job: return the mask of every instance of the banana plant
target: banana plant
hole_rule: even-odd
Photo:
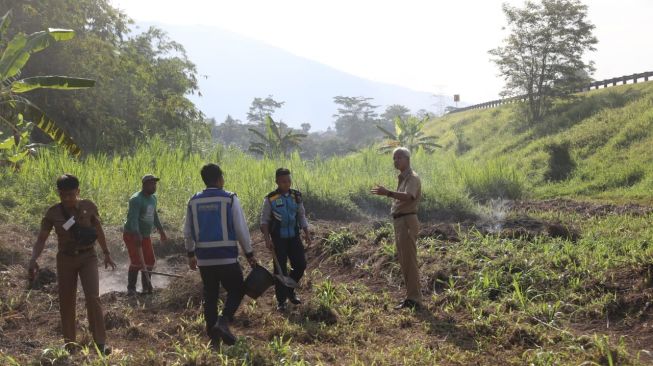
[[[8,166],[18,170],[22,162],[29,157],[36,154],[36,148],[42,144],[29,143],[29,137],[33,128],[33,124],[20,119],[18,123],[14,127],[19,131],[18,133],[14,132],[13,135],[3,139],[0,139],[0,166]],[[2,132],[0,132],[0,136],[2,136]]]
[[[61,76],[41,76],[20,78],[21,71],[28,61],[31,55],[44,49],[57,42],[70,40],[75,36],[74,30],[49,28],[50,29],[29,34],[19,33],[6,43],[5,49],[0,51],[0,121],[8,126],[13,132],[16,146],[27,146],[27,144],[21,144],[20,139],[25,138],[17,126],[18,122],[23,120],[31,123],[50,137],[54,142],[68,150],[74,156],[81,155],[81,150],[71,137],[39,108],[21,94],[38,89],[50,89],[69,90],[89,88],[95,86],[95,81],[90,79]],[[0,20],[0,45],[10,24],[11,11],[8,11]]]
[[[277,157],[287,154],[294,149],[299,147],[300,141],[308,135],[289,130],[284,135],[275,121],[268,114],[265,118],[265,133],[262,133],[253,128],[247,129],[254,134],[261,141],[251,142],[249,149],[250,152],[266,156]]]
[[[395,133],[394,133],[380,126],[376,125],[386,136],[386,140],[380,148],[380,152],[391,152],[394,148],[402,146],[407,148],[411,151],[415,151],[421,148],[430,153],[443,146],[434,142],[438,139],[434,136],[426,136],[423,131],[424,126],[428,119],[428,115],[422,119],[412,116],[410,116],[405,120],[398,116],[394,120]]]

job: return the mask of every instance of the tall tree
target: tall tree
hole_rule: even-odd
[[[354,148],[360,147],[370,143],[378,136],[374,127],[378,121],[378,115],[376,111],[378,106],[371,103],[374,98],[360,97],[335,96],[333,101],[338,105],[337,112],[333,117],[335,117],[335,126],[337,135],[347,141]]]
[[[588,51],[594,50],[597,41],[592,32],[595,27],[587,20],[587,7],[578,0],[546,0],[532,1],[528,0],[523,8],[519,8],[504,4],[503,11],[507,18],[510,33],[501,46],[489,51],[506,83],[502,96],[526,94],[527,100],[528,117],[531,122],[540,121],[546,111],[552,97],[567,92],[572,88],[587,81],[587,77],[594,70],[592,62],[584,62],[583,55]]]
[[[387,121],[391,124],[393,123],[398,116],[400,119],[407,119],[410,115],[410,109],[402,105],[394,104],[386,107],[385,112],[381,114],[381,118]]]
[[[277,109],[281,108],[285,102],[282,101],[280,102],[273,99],[272,95],[270,95],[264,99],[258,97],[253,100],[250,107],[246,117],[249,122],[257,124],[266,124],[266,116],[273,116]]]

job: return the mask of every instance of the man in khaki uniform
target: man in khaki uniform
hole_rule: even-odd
[[[43,218],[37,240],[34,246],[28,269],[30,280],[34,279],[39,268],[37,261],[45,246],[47,239],[53,227],[57,235],[58,247],[56,262],[60,312],[62,325],[62,331],[67,350],[73,350],[76,339],[76,314],[77,282],[79,277],[84,293],[89,323],[95,344],[101,353],[109,354],[111,349],[106,346],[106,337],[103,313],[99,293],[98,259],[96,254],[95,241],[99,243],[104,255],[104,265],[115,270],[115,265],[108,250],[97,207],[92,201],[79,199],[79,180],[74,175],[66,174],[57,179],[57,188],[61,202],[50,207]]]
[[[398,178],[398,187],[396,191],[389,190],[382,186],[376,186],[370,191],[374,194],[393,198],[391,211],[395,234],[395,239],[398,256],[406,287],[406,298],[394,309],[411,308],[420,308],[421,296],[417,257],[416,242],[419,229],[417,214],[418,205],[421,197],[421,182],[419,176],[410,168],[410,151],[402,146],[393,151],[394,166],[401,172]]]

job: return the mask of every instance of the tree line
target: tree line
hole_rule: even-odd
[[[250,151],[259,155],[286,154],[296,150],[305,158],[324,157],[346,154],[374,144],[382,143],[379,147],[383,152],[395,142],[403,141],[416,147],[423,146],[431,152],[434,142],[434,137],[425,136],[423,130],[424,122],[431,117],[427,111],[421,110],[414,114],[407,107],[397,104],[387,106],[382,113],[378,113],[380,106],[373,104],[373,98],[363,97],[335,96],[333,100],[337,110],[333,117],[335,126],[326,130],[311,132],[311,123],[302,123],[300,128],[293,128],[282,120],[275,121],[275,114],[286,102],[276,100],[270,95],[264,98],[254,98],[247,113],[246,121],[235,119],[229,114],[221,123],[212,118],[207,121],[212,127],[212,138],[219,143]]]

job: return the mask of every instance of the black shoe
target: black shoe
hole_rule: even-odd
[[[151,282],[151,278],[149,272],[147,272],[141,271],[141,277],[142,293],[145,294],[152,294],[153,292],[153,287]]]
[[[416,310],[420,309],[420,305],[419,303],[415,301],[410,299],[406,299],[396,306],[393,308],[396,310],[407,308]]]
[[[295,305],[299,305],[302,304],[302,303],[299,297],[297,297],[297,295],[293,293],[293,295],[292,293],[288,299],[291,303]]]
[[[208,332],[207,332],[210,339],[210,343],[211,347],[216,348],[218,348],[221,342],[220,332],[219,332],[217,327],[218,323],[216,322],[213,327],[209,328]]]
[[[218,321],[212,328],[210,334],[211,339],[219,337],[225,344],[230,345],[234,345],[236,342],[236,338],[229,329],[226,319],[221,317]]]
[[[285,302],[281,303],[278,303],[277,306],[277,311],[281,312],[285,312],[287,310],[287,306]]]
[[[111,354],[112,350],[112,349],[104,344],[95,344],[95,345],[100,353],[101,354],[106,356]]]
[[[136,284],[138,275],[138,271],[128,271],[128,286],[127,284],[128,295],[131,296],[136,295]]]

